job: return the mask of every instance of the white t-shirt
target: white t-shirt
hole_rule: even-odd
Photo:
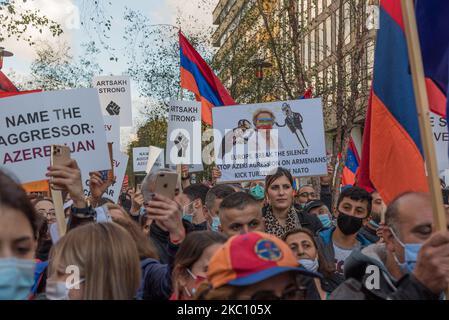
[[[338,247],[334,242],[333,245],[335,256],[336,272],[342,274],[343,276],[344,272],[344,264],[346,259],[347,259],[354,249],[356,249],[360,247],[360,243],[359,243],[354,247],[350,249],[348,249]]]

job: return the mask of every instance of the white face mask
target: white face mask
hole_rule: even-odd
[[[73,288],[83,282],[84,282],[84,279],[82,279],[76,283],[72,284],[68,287],[65,281],[59,281],[47,280],[46,287],[46,297],[50,300],[70,300],[69,295],[69,290]]]
[[[309,271],[316,272],[318,271],[319,265],[318,258],[313,259],[315,260],[307,259],[300,259],[298,260],[299,264]]]

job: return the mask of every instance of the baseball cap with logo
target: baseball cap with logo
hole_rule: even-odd
[[[211,259],[209,264],[207,276],[210,283],[214,289],[226,284],[236,286],[247,286],[267,279],[282,273],[291,271],[296,272],[313,277],[321,277],[321,275],[307,270],[299,264],[297,260],[286,243],[274,236],[260,232],[253,232],[231,237],[215,254]]]

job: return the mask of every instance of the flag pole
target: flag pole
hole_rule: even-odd
[[[424,153],[425,163],[427,171],[427,178],[431,197],[434,220],[438,231],[447,231],[447,224],[440,183],[438,176],[438,169],[430,122],[430,117],[427,92],[421,51],[418,32],[414,5],[414,1],[408,0],[401,0],[401,4],[408,50],[409,60],[412,76],[420,133]],[[449,287],[446,290],[446,300],[449,299]]]

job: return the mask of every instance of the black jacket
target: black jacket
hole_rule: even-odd
[[[305,212],[299,205],[295,205],[295,208],[298,214],[298,217],[302,227],[305,228],[309,229],[312,233],[316,234],[317,232],[323,228],[323,226],[321,222],[317,216],[316,215]]]
[[[331,295],[331,300],[435,300],[439,299],[439,295],[434,294],[423,285],[411,274],[406,275],[398,280],[394,279],[385,266],[386,256],[386,249],[384,244],[373,244],[364,248],[356,250],[349,256],[345,263],[345,276],[347,280],[338,287]],[[376,280],[375,275],[378,275],[378,283]],[[377,272],[372,270],[379,270]]]

